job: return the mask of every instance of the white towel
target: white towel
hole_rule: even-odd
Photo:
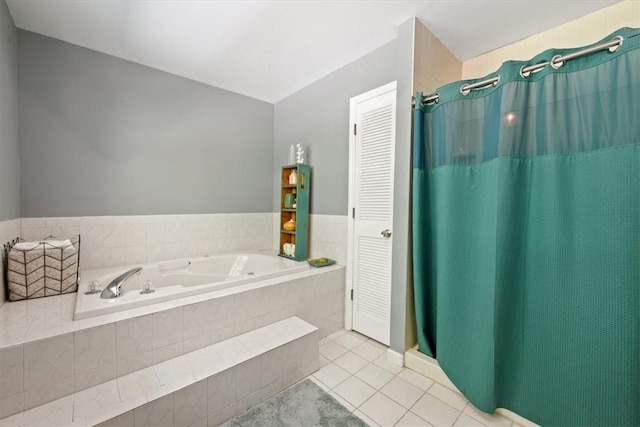
[[[48,240],[29,242],[20,242],[13,246],[14,249],[19,250],[25,251],[32,250],[38,248],[38,249],[61,248],[65,248],[72,245],[71,241],[68,239],[52,239]]]

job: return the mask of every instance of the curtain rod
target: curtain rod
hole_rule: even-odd
[[[624,40],[622,36],[617,36],[608,42],[587,48],[565,55],[556,55],[549,61],[522,67],[520,70],[520,74],[524,79],[532,73],[537,72],[549,64],[555,69],[560,68],[565,62],[578,57],[605,50],[609,50],[613,54],[622,44]],[[500,76],[498,75],[491,78],[471,84],[464,84],[460,87],[460,91],[463,95],[467,95],[471,90],[485,88],[489,86],[494,86],[500,81]],[[424,95],[421,100],[421,104],[425,105],[439,102],[439,93],[428,95]]]

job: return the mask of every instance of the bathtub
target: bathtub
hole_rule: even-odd
[[[74,320],[78,320],[121,311],[184,297],[228,288],[239,285],[308,270],[309,266],[305,263],[296,262],[273,255],[253,253],[181,259],[152,263],[125,266],[114,268],[82,271],[74,316]],[[120,297],[112,299],[102,299],[99,293],[88,295],[84,293],[89,290],[89,282],[97,279],[103,289],[116,277],[134,267],[142,267],[142,271],[125,282],[121,288],[122,293]],[[140,294],[143,284],[148,280],[152,281],[154,293]]]

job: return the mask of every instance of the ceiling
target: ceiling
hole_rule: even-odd
[[[339,1],[313,1],[115,0],[7,0],[17,27],[51,37],[272,103],[280,100],[395,38],[398,25],[416,15],[462,61],[616,3],[620,0],[507,0]]]

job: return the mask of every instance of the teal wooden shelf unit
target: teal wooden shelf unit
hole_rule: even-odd
[[[308,260],[309,229],[309,205],[310,183],[310,166],[302,164],[283,166],[280,178],[281,193],[280,216],[280,233],[279,256],[298,261]],[[292,255],[288,255],[285,251],[285,244],[291,244],[295,245],[295,249]],[[295,230],[285,230],[285,224],[291,221],[295,223]],[[295,171],[297,179],[295,184],[290,184],[290,175]]]

